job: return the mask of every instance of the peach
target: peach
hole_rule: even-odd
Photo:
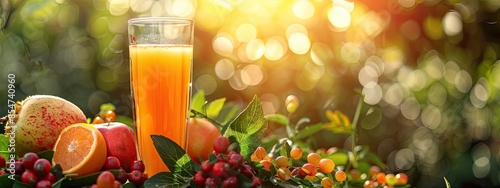
[[[217,127],[210,122],[206,119],[200,118],[190,118],[188,122],[188,136],[187,147],[186,151],[194,162],[200,163],[199,156],[205,160],[209,158],[207,157],[214,151],[213,144],[216,138],[220,136],[220,133]]]

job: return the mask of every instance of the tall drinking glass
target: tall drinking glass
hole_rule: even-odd
[[[188,106],[191,90],[190,86],[191,80],[193,49],[193,33],[194,21],[189,19],[161,17],[152,17],[148,18],[136,18],[128,20],[131,89],[134,113],[134,122],[139,152],[139,158],[145,163],[146,171],[150,177],[156,173],[168,170],[157,153],[150,136],[154,134],[168,137],[184,148],[186,147],[187,125],[189,110]]]

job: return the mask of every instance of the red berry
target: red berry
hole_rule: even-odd
[[[221,136],[215,139],[213,146],[215,152],[218,153],[226,153],[228,148],[229,148],[230,142],[228,138]]]
[[[140,160],[136,160],[132,162],[130,166],[130,171],[137,170],[142,173],[144,173],[145,169],[145,167],[144,163]]]
[[[118,158],[113,156],[109,156],[105,161],[103,168],[105,170],[120,169],[121,167],[121,166],[120,162]]]
[[[122,183],[116,180],[114,182],[114,188],[120,188],[122,184]]]
[[[242,164],[243,166],[244,161],[244,157],[241,155],[237,153],[234,153],[229,156],[228,164],[229,164],[231,168],[236,169],[240,167]]]
[[[38,177],[43,177],[47,175],[50,171],[51,167],[51,163],[46,159],[42,158],[40,159],[39,159],[34,163],[33,170]]]
[[[6,160],[1,154],[0,157],[0,168],[6,167]]]
[[[213,165],[214,164],[210,164],[208,160],[207,160],[203,162],[202,163],[200,166],[200,170],[203,172],[208,174],[212,169]]]
[[[252,178],[254,174],[255,174],[253,169],[250,165],[244,164],[241,168],[240,170],[241,174],[242,174],[247,177],[250,178]]]
[[[197,184],[195,185],[203,186],[205,183],[205,178],[201,172],[197,172],[194,176],[193,179],[193,183]]]
[[[39,158],[37,154],[32,152],[28,152],[30,153],[26,153],[23,157],[23,165],[25,169],[29,169],[29,170],[33,169],[33,166],[34,164]]]
[[[120,183],[124,184],[126,183],[128,179],[128,175],[125,170],[121,169],[120,168],[119,173],[115,178],[115,180],[119,181]]]
[[[40,180],[42,181],[38,181],[36,184],[36,188],[52,188],[52,183],[48,180]]]
[[[138,170],[132,170],[132,172],[130,172],[129,177],[129,181],[138,186],[142,184],[145,180],[144,179],[143,173]]]
[[[7,173],[8,172],[3,171],[5,170],[0,170],[0,175],[3,175]]]
[[[52,183],[55,183],[57,181],[57,177],[53,174],[49,172],[46,176],[45,176],[40,180],[47,180]]]
[[[17,161],[14,163],[15,167],[14,165],[15,174],[17,175],[21,175],[25,170],[24,165],[23,167],[23,162],[21,161]]]
[[[97,186],[100,188],[113,188],[114,186],[115,179],[114,174],[108,171],[103,171],[98,177],[96,183],[97,181]]]
[[[211,177],[207,177],[205,180],[205,187],[213,188],[217,188],[218,187],[218,183],[217,183],[216,179],[215,179]]]
[[[38,178],[35,173],[31,170],[26,170],[26,171],[22,173],[21,177],[21,181],[24,183],[34,186],[35,186],[38,181]]]
[[[217,162],[213,165],[212,172],[215,177],[221,177],[227,174],[226,173],[226,172],[229,167],[229,165],[227,163],[223,162]]]
[[[222,187],[225,188],[235,188],[239,187],[240,181],[239,183],[239,179],[235,176],[231,176],[227,178],[222,181]]]
[[[252,180],[253,187],[258,187],[262,186],[263,182],[259,177],[253,177]]]

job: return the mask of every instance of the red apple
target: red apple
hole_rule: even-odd
[[[106,142],[107,148],[107,156],[113,156],[119,159],[121,166],[125,171],[129,172],[129,168],[131,163],[137,159],[137,154],[134,134],[131,128],[123,123],[117,122],[109,122],[111,123],[93,124],[103,135]]]
[[[188,136],[187,147],[186,151],[194,162],[200,163],[199,156],[206,160],[210,154],[214,151],[213,144],[216,138],[220,136],[220,133],[217,127],[207,120],[200,118],[190,118],[188,122]]]

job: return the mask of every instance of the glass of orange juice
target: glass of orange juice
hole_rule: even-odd
[[[187,138],[187,121],[189,117],[189,102],[191,91],[191,80],[193,52],[193,35],[194,21],[190,19],[163,17],[151,17],[147,18],[133,18],[128,21],[131,90],[133,103],[135,132],[137,137],[136,141],[139,151],[139,159],[143,161],[146,167],[146,172],[150,177],[162,171],[169,171],[167,167],[162,161],[154,146],[150,135],[162,135],[173,140],[185,150]]]

